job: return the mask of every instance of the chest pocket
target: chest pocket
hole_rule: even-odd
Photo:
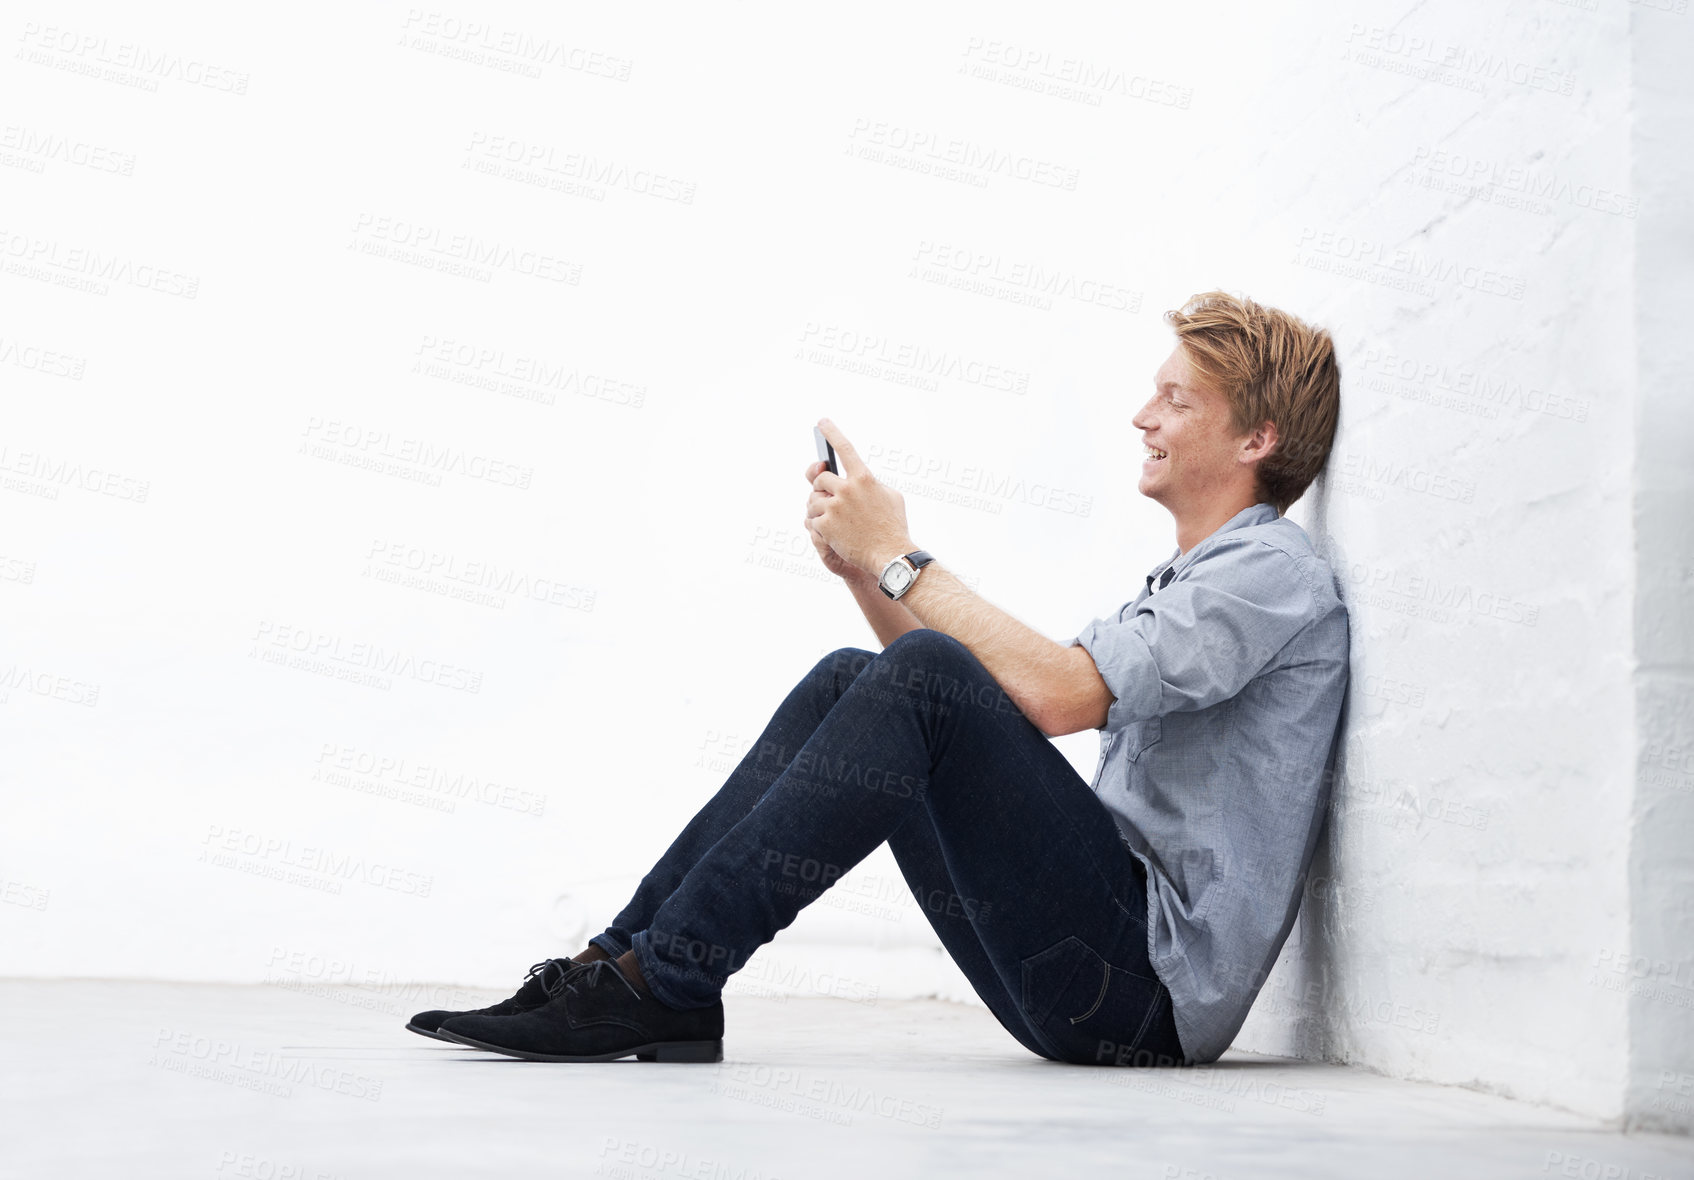
[[[1160,741],[1162,737],[1162,717],[1153,717],[1140,722],[1130,724],[1124,728],[1122,739],[1126,755],[1132,763],[1139,760],[1143,752]]]

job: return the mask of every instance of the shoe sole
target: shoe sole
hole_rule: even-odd
[[[442,1033],[430,1030],[409,1021],[405,1026],[406,1029],[423,1036],[449,1043],[453,1043],[449,1037]]]
[[[486,1043],[443,1029],[438,1036],[467,1046],[525,1060],[553,1063],[593,1063],[614,1061],[634,1055],[638,1061],[666,1063],[714,1063],[723,1061],[723,1040],[658,1042],[599,1055],[547,1055]]]

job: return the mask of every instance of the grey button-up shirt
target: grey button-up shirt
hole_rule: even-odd
[[[1087,649],[1115,698],[1108,711],[1093,788],[1148,873],[1148,948],[1152,966],[1171,993],[1182,1048],[1195,1062],[1213,1062],[1230,1046],[1295,921],[1305,878],[1328,804],[1340,713],[1348,677],[1349,625],[1328,564],[1314,551],[1304,530],[1265,502],[1238,513],[1192,549],[1160,563],[1137,598],[1108,619],[1096,618],[1071,642]]]

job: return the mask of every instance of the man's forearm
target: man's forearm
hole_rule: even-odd
[[[924,566],[914,585],[890,605],[902,607],[923,626],[946,634],[962,643],[996,680],[1026,717],[1042,728],[1049,708],[1063,708],[1059,698],[1076,674],[1069,648],[1035,631],[976,594],[936,560]],[[884,598],[873,579],[869,592]]]
[[[866,619],[881,644],[885,647],[902,634],[926,626],[900,601],[891,599],[879,588],[877,578],[855,568],[845,580]]]
[[[853,447],[828,419],[819,419],[818,428],[836,450],[841,463],[840,473],[829,471],[821,460],[807,468],[814,489],[808,500],[807,527],[822,554],[825,544],[835,556],[834,567],[850,567],[864,576],[846,578],[871,628],[886,645],[917,628],[935,630],[959,642],[979,661],[1031,723],[1048,735],[1076,732],[1079,722],[1098,726],[1109,710],[1111,694],[1085,649],[1053,642],[976,595],[939,562],[926,563],[898,601],[883,597],[875,582],[890,562],[917,549],[907,527],[902,494],[878,482]]]

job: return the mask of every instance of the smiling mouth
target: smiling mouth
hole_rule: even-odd
[[[1161,461],[1168,457],[1168,452],[1161,449],[1144,444],[1144,454],[1146,463]]]

